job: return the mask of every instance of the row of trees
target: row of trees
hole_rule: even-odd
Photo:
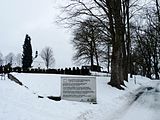
[[[139,18],[141,17],[137,18],[142,21],[137,21],[134,23],[132,23],[132,27],[131,29],[132,33],[131,37],[133,42],[132,45],[133,45],[133,49],[132,53],[133,57],[132,62],[134,62],[134,67],[137,73],[139,73],[150,78],[154,78],[159,79],[159,72],[160,46],[160,11],[159,13],[160,7],[158,1],[159,0],[155,0],[155,1],[150,2],[150,4],[144,7],[143,10],[143,17]],[[143,25],[142,23],[143,21]],[[137,24],[139,25],[136,25]]]
[[[128,81],[128,73],[132,74],[136,72],[140,72],[150,78],[152,74],[155,74],[156,78],[159,78],[159,54],[160,28],[160,16],[159,12],[160,8],[159,4],[157,0],[148,1],[148,3],[141,5],[145,1],[135,0],[70,0],[67,5],[62,8],[63,12],[60,17],[59,21],[66,24],[69,28],[72,27],[74,32],[74,37],[72,41],[73,45],[75,49],[75,54],[73,58],[77,63],[83,63],[90,62],[92,67],[94,63],[99,66],[103,62],[108,63],[108,68],[111,59],[111,79],[109,83],[112,86],[122,89],[121,85],[124,85],[124,80]]]
[[[23,54],[19,53],[16,55],[15,56],[13,52],[10,53],[5,57],[4,58],[2,53],[0,53],[0,66],[7,65],[9,65],[15,67],[22,67],[23,69],[27,69],[32,67],[32,64],[34,60],[38,57],[38,51],[36,51],[35,55],[33,58],[32,51],[31,39],[29,35],[26,35],[25,38],[23,48]],[[44,47],[46,48],[42,49],[41,53],[39,54],[42,59],[43,60],[45,65],[47,69],[53,67],[53,66],[55,62],[55,61],[52,48],[50,47]]]
[[[10,64],[16,66],[22,66],[22,62],[21,58],[22,60],[22,56],[19,52],[16,56],[14,53],[11,52],[4,57],[2,53],[0,53],[0,66],[7,65],[5,64]]]

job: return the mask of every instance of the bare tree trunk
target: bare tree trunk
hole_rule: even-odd
[[[155,71],[155,75],[156,79],[159,79],[159,75],[158,72],[159,74],[158,64],[158,60],[157,51],[155,47],[155,53],[156,51],[155,56],[154,67]],[[156,5],[158,20],[158,32],[157,30],[158,34],[158,41],[160,41],[160,16],[159,5],[158,0],[156,0]],[[156,47],[159,47],[157,45],[157,41],[155,41],[156,43]]]
[[[110,66],[110,44],[108,44],[108,63],[107,67],[108,71],[107,71],[109,74],[110,70],[109,72]]]
[[[110,85],[116,87],[120,89],[122,89],[120,85],[121,85],[122,74],[120,73],[122,72],[121,69],[122,71],[121,64],[121,60],[119,59],[121,59],[120,55],[121,57],[121,52],[117,44],[112,45],[114,46],[113,49],[112,53],[111,68],[111,79],[109,83]],[[115,47],[116,46],[118,47]]]
[[[157,51],[153,58],[154,70],[155,75],[155,79],[159,79],[159,73],[158,64],[158,60]]]
[[[124,80],[128,81],[128,59],[126,46],[128,41],[127,40],[127,33],[125,23],[126,23],[127,5],[126,1],[121,1],[123,2],[122,5],[122,9],[123,7],[122,11],[123,23],[122,21],[123,26],[122,24],[123,29],[122,30],[123,37],[122,41],[123,39],[122,44],[122,49],[123,47],[122,51],[123,55],[122,53],[123,59],[122,57],[123,61],[123,65],[122,63],[123,67],[123,72]]]
[[[95,50],[95,54],[97,65],[98,66],[99,66],[99,62],[97,50],[95,40],[94,42],[94,50],[95,48],[94,52]]]
[[[158,32],[160,31],[157,31],[156,34],[156,40],[154,40],[154,44],[153,51],[154,52],[153,55],[153,65],[155,77],[155,79],[159,79],[159,75],[158,62],[158,53],[157,49],[158,47],[158,43],[160,38]]]
[[[151,75],[151,71],[152,65],[151,60],[151,56],[149,54],[149,57],[147,61],[147,72],[146,76],[151,79],[152,78]]]
[[[93,26],[91,26],[91,30],[92,34],[91,39],[93,40],[91,40],[93,44],[92,45],[93,52],[95,55],[96,60],[97,64],[97,66],[99,66],[99,62],[98,57],[97,48],[94,35],[95,33],[94,32],[96,31],[93,30]]]
[[[112,34],[112,45],[113,49],[112,53],[111,70],[111,79],[109,83],[110,85],[118,88],[119,89],[124,89],[120,86],[123,85],[124,85],[123,79],[124,81],[123,61],[122,50],[123,48],[122,43],[124,40],[124,35],[122,30],[123,30],[122,16],[121,11],[121,1],[112,1],[114,0],[110,1],[111,3],[111,7],[113,10],[114,11],[110,10],[113,12],[113,15],[115,23],[115,34]]]
[[[159,5],[158,0],[156,0],[156,6],[158,19],[159,25],[160,25],[160,16]],[[159,26],[159,27],[160,27],[160,26]]]
[[[91,70],[93,70],[94,61],[93,60],[93,45],[91,40],[90,43],[91,48],[90,53],[91,65]]]
[[[131,75],[131,45],[130,32],[130,25],[129,18],[130,20],[129,15],[129,0],[127,0],[126,3],[126,8],[127,22],[127,37],[126,35],[127,39],[126,37],[127,41],[127,68],[128,66],[127,71],[128,69],[127,76],[127,81],[128,79],[128,71]]]

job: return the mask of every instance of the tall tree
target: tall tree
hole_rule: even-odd
[[[8,54],[5,58],[6,64],[10,64],[12,67],[15,57],[15,56],[12,52]]]
[[[93,17],[103,24],[103,27],[105,27],[111,38],[112,47],[111,74],[111,79],[109,83],[111,86],[116,87],[120,89],[124,89],[120,86],[125,84],[124,83],[123,80],[128,78],[124,77],[128,75],[128,71],[124,71],[126,62],[125,63],[126,55],[126,46],[125,42],[126,40],[124,36],[125,35],[125,31],[124,15],[122,10],[122,6],[123,0],[92,0],[94,1],[88,0],[72,0],[70,4],[65,7],[65,11],[68,12],[68,16],[62,19],[63,20],[69,20],[70,23],[74,21],[74,24],[71,25],[76,25],[77,23],[78,22],[82,20],[81,18],[86,18],[86,16],[91,16]],[[107,23],[109,24],[104,24]]]
[[[53,66],[55,62],[55,61],[52,48],[50,47],[45,47],[41,52],[41,54],[40,55],[43,60],[44,60],[45,64],[45,65],[47,68],[48,70],[48,68]]]
[[[83,64],[90,63],[91,65],[91,70],[95,64],[98,66],[99,66],[100,57],[104,54],[103,50],[106,46],[105,42],[106,44],[107,39],[103,32],[104,32],[101,25],[98,21],[91,18],[89,18],[80,23],[77,29],[74,30],[74,37],[72,41],[73,46],[75,49],[75,54],[73,58],[74,61],[79,64]]]
[[[32,61],[33,63],[32,52],[31,39],[29,35],[27,34],[25,38],[24,44],[23,47],[22,61],[22,68],[26,69],[31,67]]]

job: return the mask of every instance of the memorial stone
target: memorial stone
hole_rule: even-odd
[[[96,78],[94,77],[62,77],[61,80],[61,98],[65,100],[70,100],[74,101],[87,102],[96,103]]]

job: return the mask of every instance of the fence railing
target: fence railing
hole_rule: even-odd
[[[70,68],[60,69],[46,69],[34,68],[24,69],[20,67],[13,67],[15,68],[4,66],[0,66],[0,73],[8,73],[12,72],[25,73],[37,73],[52,74],[61,74],[76,75],[90,75],[90,70],[86,68],[81,68],[81,69],[77,67]]]

